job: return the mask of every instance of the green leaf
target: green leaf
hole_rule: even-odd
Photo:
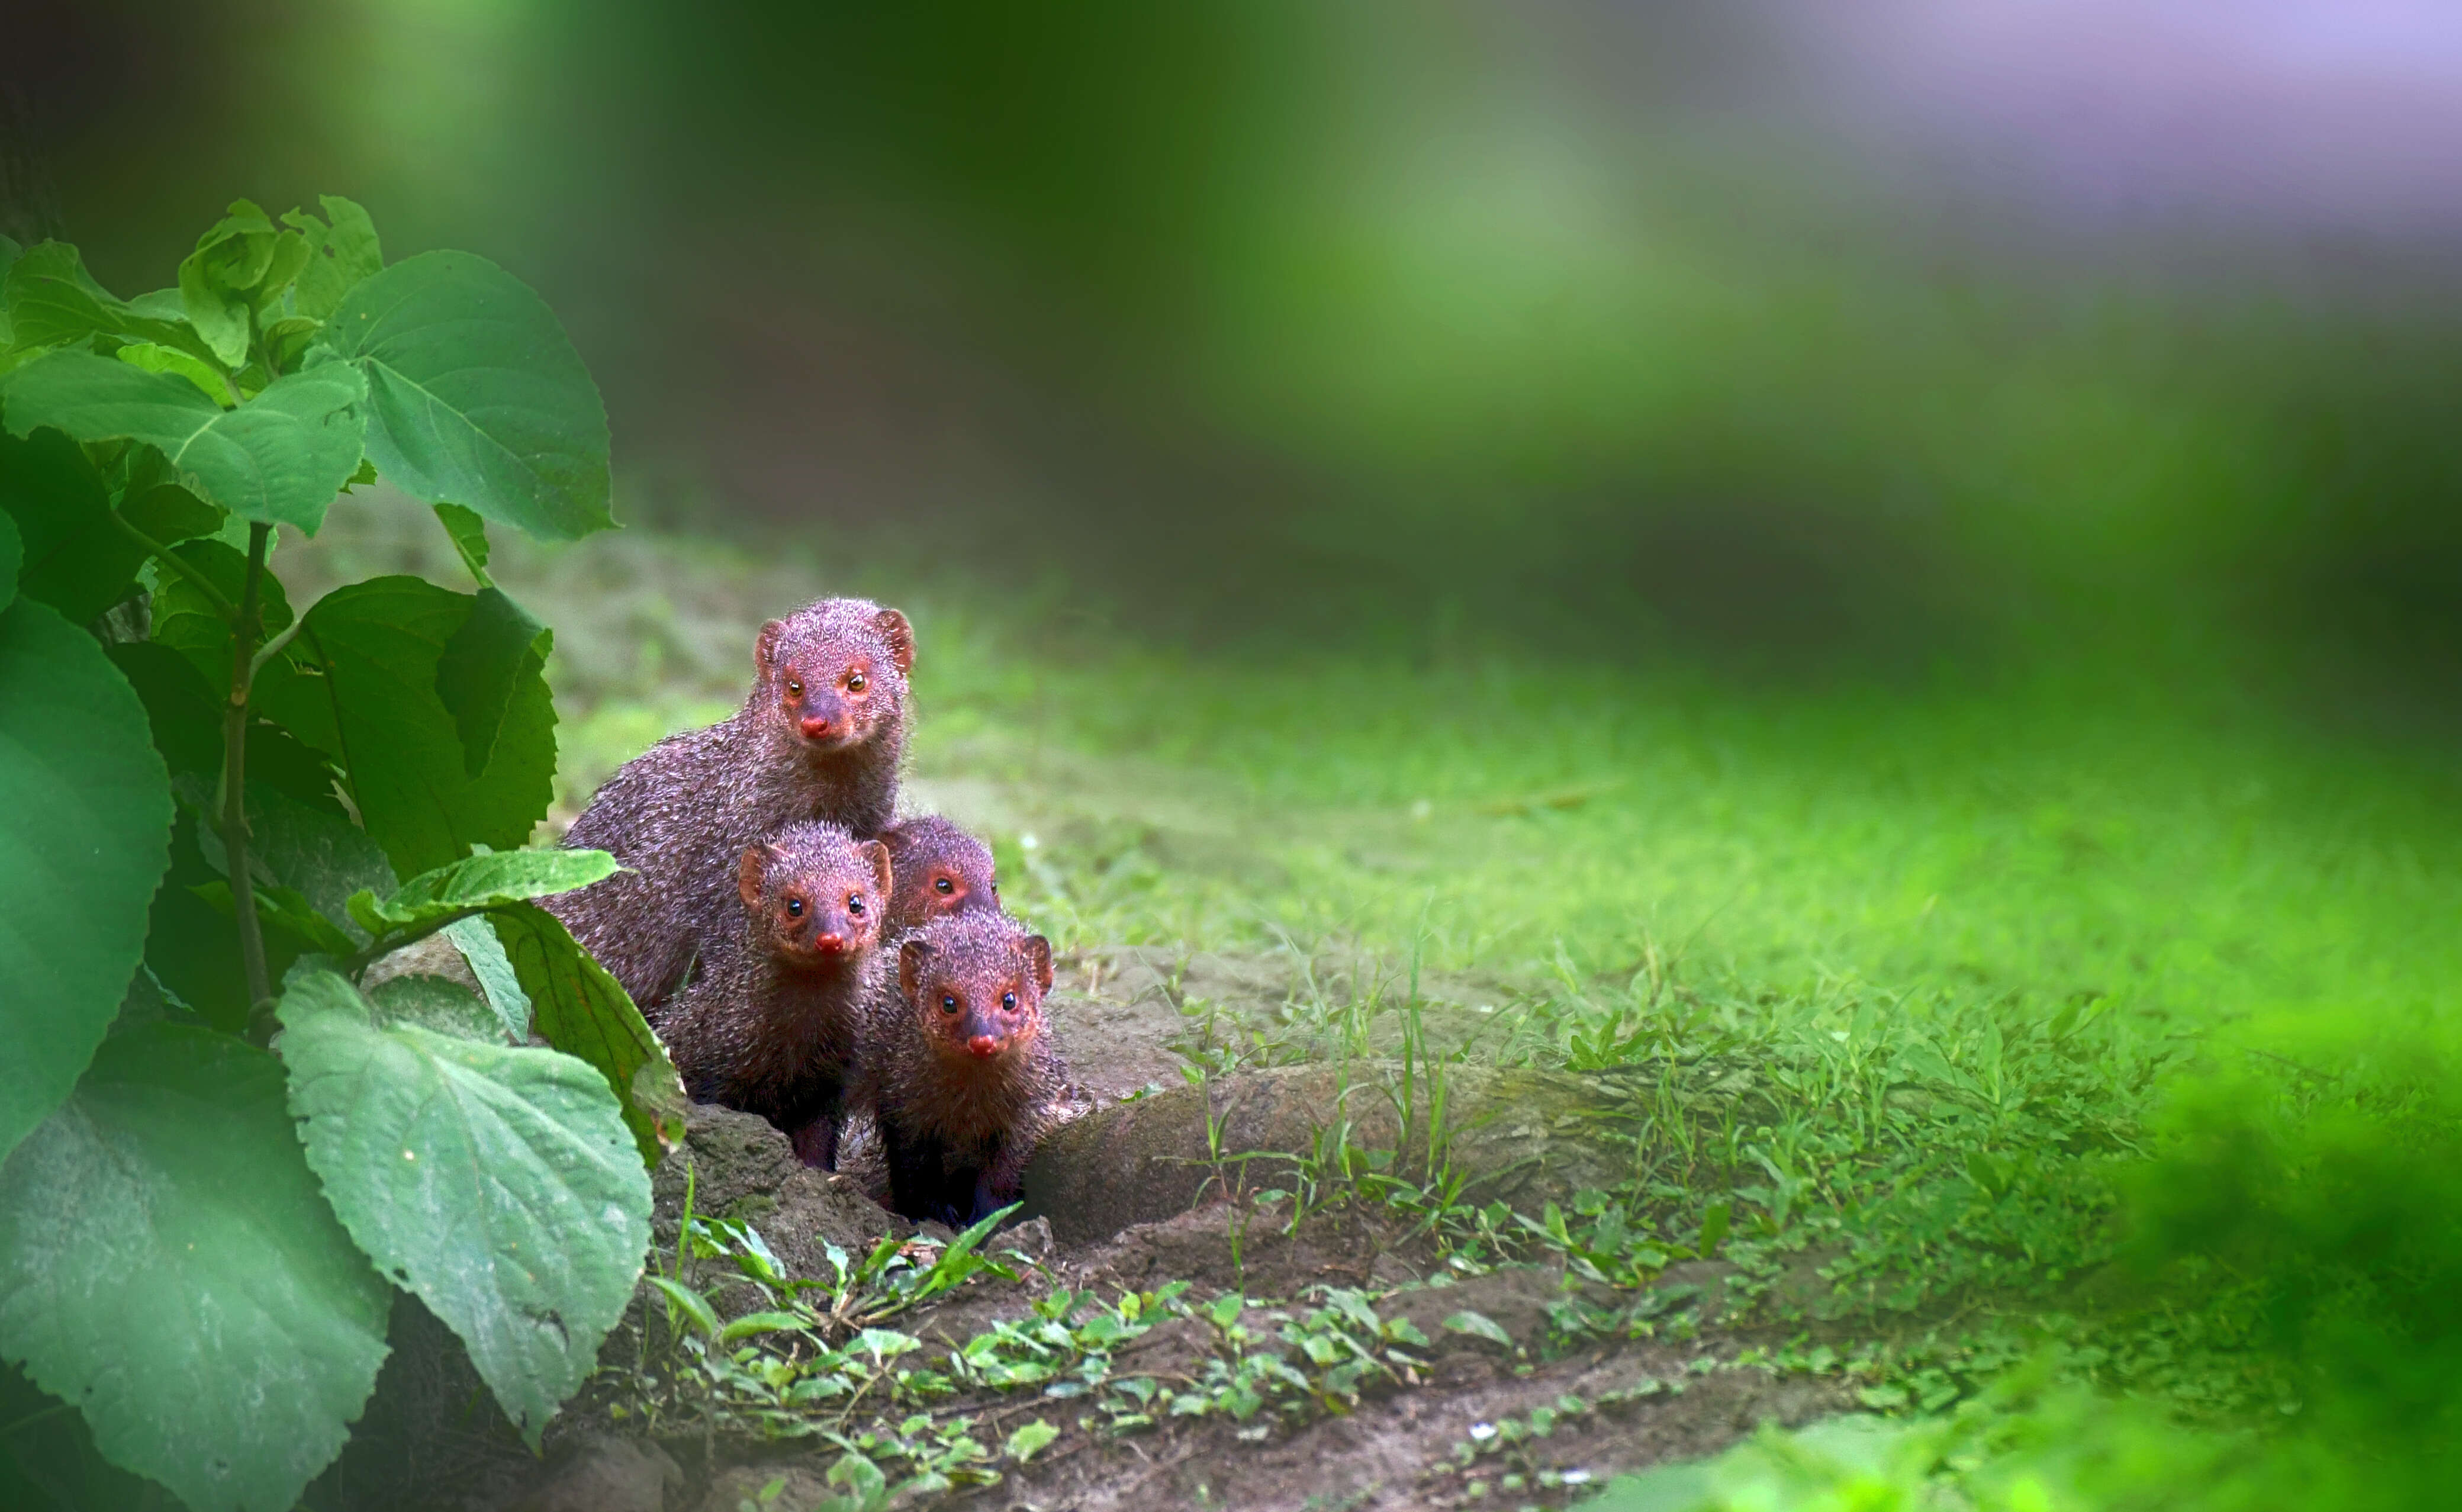
[[[356,940],[332,920],[321,915],[295,890],[259,882],[251,891],[258,917],[264,926],[287,931],[305,948],[328,955],[347,957],[358,948]],[[227,879],[194,885],[189,891],[227,918],[236,918],[236,899]]]
[[[544,678],[530,675],[514,688],[486,767],[476,780],[468,775],[457,724],[436,691],[443,654],[475,608],[475,600],[410,576],[382,577],[332,592],[311,608],[290,654],[316,675],[293,677],[259,693],[259,709],[339,763],[363,823],[404,876],[449,865],[478,844],[508,852],[522,846],[550,802],[554,763],[553,711]]]
[[[181,483],[205,499],[251,521],[290,524],[312,535],[321,524],[325,510],[358,464],[365,426],[365,390],[353,369],[334,364],[286,376],[234,410],[223,410],[187,381],[79,351],[53,352],[0,380],[0,399],[11,433],[23,436],[37,426],[52,425],[81,441],[133,440],[157,447],[178,471]]]
[[[211,690],[227,690],[231,680],[233,629],[211,601],[183,573],[157,569],[150,640],[181,652],[199,671]],[[209,538],[188,541],[173,549],[172,554],[200,573],[233,604],[242,598],[248,557],[223,541]],[[269,636],[289,627],[294,616],[278,580],[269,573],[260,578],[259,601],[261,625]],[[218,726],[222,698],[217,696],[215,720]]]
[[[14,598],[18,591],[18,577],[24,555],[23,542],[12,520],[8,516],[0,515],[0,610],[4,610]]]
[[[185,378],[219,408],[227,405],[231,399],[230,390],[222,374],[196,356],[173,347],[151,342],[138,342],[121,346],[112,355],[118,359],[148,372],[173,375]]]
[[[421,974],[407,974],[388,979],[367,994],[376,1024],[388,1028],[405,1025],[414,1026],[432,1033],[498,1046],[506,1044],[501,1025],[486,1005],[463,984],[443,978]]]
[[[625,1104],[625,1115],[645,1165],[656,1166],[667,1145],[681,1139],[685,1104],[679,1076],[665,1051],[619,983],[574,941],[560,920],[534,904],[518,904],[490,913],[490,919],[532,1007],[532,1029],[557,1048],[594,1066]]]
[[[1034,1455],[1057,1438],[1060,1431],[1048,1422],[1041,1419],[1030,1419],[1014,1430],[1007,1437],[1003,1450],[1008,1458],[1021,1463],[1030,1460]]]
[[[401,930],[471,912],[576,890],[611,876],[621,869],[609,853],[585,850],[551,849],[497,852],[474,855],[414,877],[382,901],[369,900],[358,912],[382,922],[390,930]]]
[[[125,594],[143,551],[111,525],[104,485],[76,443],[55,430],[41,430],[23,440],[0,434],[0,506],[13,521],[22,542],[22,556],[7,576],[11,585],[30,597],[50,604],[74,623],[87,623]]]
[[[41,1388],[77,1405],[110,1460],[162,1482],[192,1507],[283,1512],[341,1447],[383,1360],[391,1293],[334,1217],[306,1164],[284,1100],[283,1069],[270,1055],[211,1030],[158,1024],[111,1038],[69,1101],[0,1164],[0,1353],[23,1362]]]
[[[8,796],[0,820],[0,1154],[4,1154],[65,1099],[105,1033],[141,955],[150,902],[167,865],[171,807],[167,772],[150,742],[143,706],[96,641],[44,605],[21,598],[0,614],[0,792]]]
[[[652,1275],[645,1280],[706,1334],[714,1334],[719,1327],[716,1314],[706,1298],[695,1289],[663,1276]]]
[[[803,1330],[810,1327],[806,1320],[788,1312],[770,1310],[748,1313],[727,1322],[717,1333],[718,1343],[726,1344],[767,1333]]]
[[[322,321],[330,317],[350,290],[383,267],[378,238],[366,210],[349,199],[328,195],[319,199],[331,227],[296,210],[286,212],[282,221],[302,232],[310,242],[311,257],[296,280],[294,306],[301,314]]]
[[[336,922],[352,918],[347,901],[360,891],[395,888],[394,875],[380,848],[362,831],[336,812],[307,804],[272,787],[251,780],[247,789],[247,816],[250,833],[250,877],[258,884],[294,891],[316,915]],[[220,835],[201,828],[198,843],[207,864],[227,875],[227,857]],[[337,953],[348,955],[365,941],[353,941]],[[196,794],[211,804],[210,787]]]
[[[1454,1313],[1444,1319],[1441,1326],[1448,1331],[1487,1340],[1508,1349],[1512,1348],[1512,1341],[1504,1329],[1484,1314],[1472,1310],[1464,1309]]]
[[[401,1022],[380,1027],[357,988],[329,970],[294,971],[278,1008],[293,1113],[301,1119],[308,1158],[342,1223],[385,1274],[414,1292],[460,1335],[498,1401],[534,1447],[551,1414],[594,1368],[597,1345],[621,1315],[640,1276],[649,1238],[650,1182],[627,1137],[616,1100],[594,1069],[555,1050],[477,1043]]]
[[[526,1041],[530,1031],[533,1009],[500,940],[485,918],[470,918],[449,924],[443,933],[458,948],[480,984],[486,1003],[515,1044]]]
[[[1711,1260],[1728,1233],[1732,1219],[1732,1205],[1726,1201],[1711,1204],[1706,1211],[1695,1247],[1698,1257]]]
[[[40,349],[98,335],[160,341],[171,337],[171,331],[150,329],[166,323],[144,321],[136,316],[130,306],[102,289],[88,273],[75,246],[47,241],[26,250],[9,267],[0,298],[5,301],[14,344],[19,349]],[[196,338],[182,325],[179,329],[191,343]]]
[[[254,291],[266,281],[275,260],[277,231],[263,210],[250,201],[233,201],[227,216],[201,235],[192,253],[180,264],[178,278],[183,310],[188,321],[225,367],[237,367],[248,358]]]
[[[370,402],[366,449],[388,480],[430,504],[449,501],[544,539],[572,539],[609,527],[609,440],[604,407],[594,384],[551,311],[528,286],[489,262],[465,253],[439,251],[409,258],[373,275],[351,291],[328,323],[331,351],[366,374]]]
[[[472,613],[445,647],[438,668],[437,693],[454,717],[463,747],[465,771],[474,778],[486,768],[507,712],[518,689],[542,676],[552,642],[552,633],[501,590],[490,586],[481,588]]]
[[[476,512],[451,503],[437,503],[432,508],[465,567],[481,589],[493,586],[486,570],[490,555],[484,521]]]

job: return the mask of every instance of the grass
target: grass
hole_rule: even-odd
[[[2255,1422],[2301,1389],[2256,1346],[2276,1303],[2263,1271],[2209,1259],[2171,1290],[2084,1322],[2072,1286],[2119,1254],[2131,1176],[2181,1141],[2163,1111],[2175,1090],[2239,1076],[2291,1139],[2320,1109],[2433,1155],[2443,1101],[2394,1134],[2382,1081],[2342,1081],[2344,1048],[2304,1061],[2284,1045],[2444,1045],[2447,985],[2462,974],[2462,792],[2442,755],[2333,734],[2244,689],[2218,658],[2084,651],[1987,682],[1777,689],[1591,659],[1355,659],[1324,648],[1201,656],[1143,646],[1050,590],[1003,596],[982,583],[867,578],[783,553],[757,562],[721,546],[630,534],[551,552],[505,542],[498,576],[555,628],[564,811],[658,735],[714,718],[740,699],[757,618],[825,592],[864,591],[905,606],[918,626],[917,791],[993,839],[1009,904],[1072,952],[1123,943],[1289,955],[1301,984],[1273,1025],[1185,1002],[1198,1070],[1403,1046],[1411,1075],[1436,1079],[1455,1055],[1572,1068],[1640,1064],[1661,1107],[1624,1186],[1543,1216],[1460,1210],[1386,1173],[1367,1186],[1424,1215],[1467,1265],[1550,1250],[1623,1282],[1714,1245],[1775,1299],[1784,1255],[1814,1253],[1830,1295],[1785,1306],[1864,1321],[1867,1345],[1818,1364],[1860,1378],[1874,1408],[1903,1414],[1996,1399],[2055,1438],[2086,1409],[2065,1395],[1989,1395],[1994,1377],[2050,1344],[2064,1352],[2062,1380],[2149,1393],[2175,1413]],[[285,559],[295,601],[326,575],[445,563],[432,522],[400,510]],[[1897,1442],[1918,1480],[1996,1430],[1964,1422]],[[1395,1168],[1338,1148],[1302,1162],[1321,1178]],[[1328,951],[1382,963],[1335,991],[1313,973]],[[1439,1044],[1421,1010],[1446,999],[1479,1032]],[[1706,1076],[1749,1089],[1696,1117]],[[2283,1144],[2283,1186],[2316,1165]],[[1828,1463],[1771,1447],[1756,1464]],[[1645,1307],[1585,1328],[1640,1327]]]

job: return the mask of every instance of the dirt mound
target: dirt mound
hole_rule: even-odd
[[[887,1233],[911,1234],[914,1226],[882,1209],[848,1174],[821,1172],[802,1165],[784,1135],[761,1116],[699,1103],[689,1109],[684,1146],[665,1158],[653,1175],[653,1244],[672,1252],[689,1183],[696,1215],[732,1219],[753,1224],[791,1276],[828,1277],[824,1247],[831,1242],[851,1254],[861,1255]]]
[[[1391,1153],[1390,1171],[1412,1181],[1449,1172],[1463,1182],[1460,1198],[1475,1203],[1501,1199],[1528,1211],[1585,1187],[1609,1187],[1623,1173],[1621,1159],[1604,1135],[1629,1126],[1636,1113],[1624,1091],[1611,1079],[1553,1072],[1452,1065],[1436,1086],[1423,1072],[1405,1080],[1400,1063],[1377,1061],[1242,1073],[1206,1086],[1185,1087],[1100,1111],[1054,1132],[1039,1150],[1026,1178],[1026,1213],[1047,1217],[1062,1243],[1096,1242],[1135,1223],[1164,1220],[1212,1197],[1293,1185],[1305,1161],[1328,1159],[1336,1141],[1361,1152]]]

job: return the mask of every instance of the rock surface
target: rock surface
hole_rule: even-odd
[[[1414,1082],[1405,1118],[1399,1065],[1392,1062],[1355,1062],[1346,1067],[1309,1066],[1239,1074],[1203,1087],[1186,1087],[1102,1110],[1047,1135],[1026,1175],[1026,1216],[1045,1216],[1064,1245],[1099,1242],[1134,1223],[1162,1221],[1228,1191],[1291,1186],[1304,1157],[1345,1142],[1354,1152],[1393,1152],[1391,1171],[1411,1180],[1429,1177],[1429,1088],[1423,1074]],[[1501,1199],[1528,1212],[1581,1188],[1611,1186],[1626,1167],[1607,1134],[1629,1128],[1635,1110],[1609,1078],[1458,1065],[1447,1068],[1437,1165],[1465,1183],[1461,1197],[1475,1202]]]

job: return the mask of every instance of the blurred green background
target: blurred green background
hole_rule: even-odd
[[[114,287],[141,285],[233,193],[285,204],[345,189],[374,209],[395,255],[441,245],[483,249],[544,289],[610,393],[626,519],[1059,579],[1148,634],[1214,643],[1303,636],[1441,656],[1502,644],[1620,662],[1680,656],[1752,674],[1935,678],[2077,652],[2183,675],[2252,677],[2333,717],[2412,723],[2447,704],[2462,637],[2462,461],[2453,223],[2435,219],[2446,183],[2376,172],[2455,121],[2402,116],[2368,65],[2419,68],[2420,40],[2390,32],[2330,89],[2256,105],[2200,83],[2199,32],[2163,51],[2158,2],[2069,64],[2110,91],[2043,122],[2020,107],[2065,108],[2056,43],[2095,44],[2093,30],[1952,49],[1975,5],[1875,7],[1847,40],[1811,6],[1414,3],[861,7],[512,0],[250,0],[180,7],[106,0],[32,9],[11,67],[54,191],[43,210]],[[2165,144],[2238,135],[2244,158],[2171,162]],[[2320,47],[2371,4],[2310,11]],[[2132,138],[2128,108],[2172,110]]]

